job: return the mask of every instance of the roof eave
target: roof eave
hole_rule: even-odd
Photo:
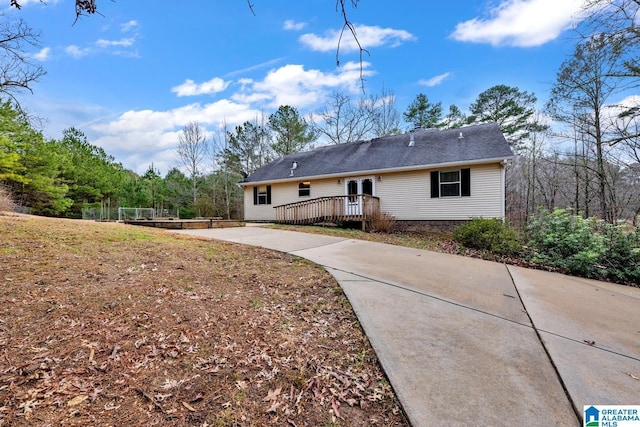
[[[409,172],[419,170],[442,168],[447,168],[466,165],[473,165],[499,163],[513,159],[514,155],[486,159],[482,159],[467,161],[461,161],[422,165],[409,166],[381,169],[377,169],[337,173],[309,176],[296,176],[270,180],[245,182],[237,183],[241,186],[244,187],[251,185],[260,185],[276,183],[298,182],[302,179],[307,180],[342,178],[358,175],[387,174],[385,173]]]

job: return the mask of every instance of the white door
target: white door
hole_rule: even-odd
[[[348,196],[346,200],[345,213],[347,215],[360,215],[362,211],[361,201],[359,195],[359,189],[360,185],[358,179],[350,179],[346,181],[345,191],[345,195]]]
[[[345,194],[347,196],[345,203],[345,215],[361,215],[363,208],[363,194],[374,195],[374,178],[352,178],[345,181]]]

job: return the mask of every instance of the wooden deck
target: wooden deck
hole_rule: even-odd
[[[380,205],[378,197],[365,194],[357,194],[357,195],[322,197],[273,207],[276,209],[276,222],[285,224],[308,225],[322,223],[332,223],[341,224],[347,222],[361,222],[363,231],[366,227],[367,220],[368,220],[379,213]]]

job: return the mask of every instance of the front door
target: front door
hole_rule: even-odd
[[[346,180],[345,187],[345,194],[347,196],[345,203],[345,214],[355,216],[362,215],[363,203],[363,194],[374,195],[374,180],[371,178],[352,178]]]

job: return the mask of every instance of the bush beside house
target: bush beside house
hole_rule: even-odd
[[[552,212],[543,211],[527,225],[524,236],[520,237],[513,228],[497,219],[476,218],[454,230],[454,239],[466,247],[490,251],[503,256],[520,255],[523,259],[571,274],[585,277],[615,281],[620,283],[640,285],[640,227],[631,228],[625,225],[613,225],[594,218],[583,218],[566,210],[558,209]]]

